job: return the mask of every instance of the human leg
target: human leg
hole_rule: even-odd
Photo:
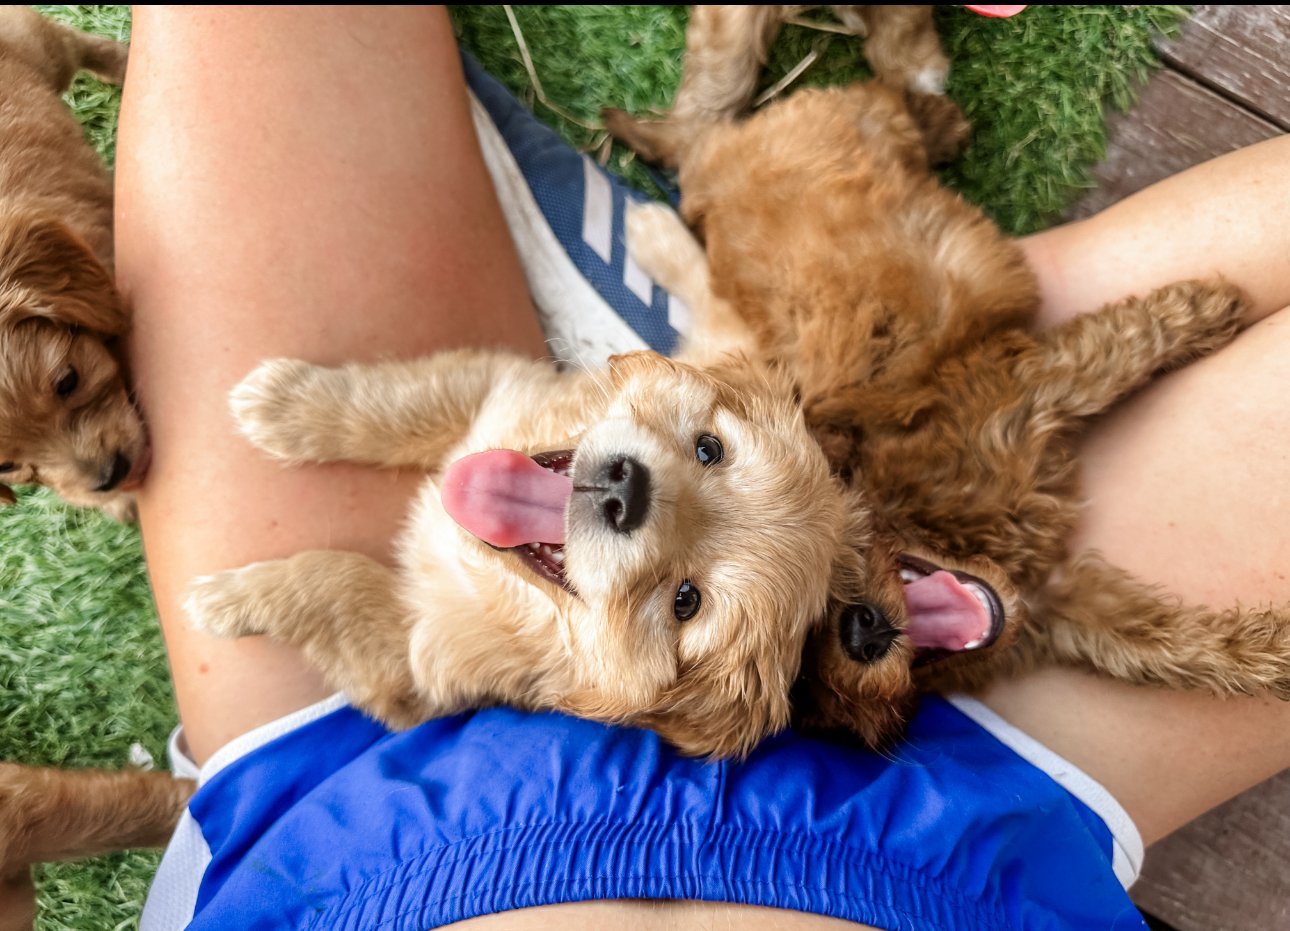
[[[1090,220],[1024,241],[1045,291],[1045,321],[1055,322],[1109,300],[1174,279],[1222,273],[1253,295],[1255,325],[1218,354],[1164,377],[1094,425],[1080,451],[1086,507],[1073,550],[1097,549],[1113,563],[1188,600],[1216,607],[1290,603],[1286,572],[1290,543],[1283,530],[1290,513],[1283,475],[1290,439],[1283,417],[1284,360],[1290,343],[1290,281],[1281,258],[1287,241],[1280,225],[1290,193],[1282,168],[1290,138],[1282,136],[1172,178]],[[992,686],[984,699],[994,710],[1095,776],[1125,805],[1149,843],[1238,792],[1290,765],[1290,704],[1266,698],[1217,699],[1205,694],[1129,687],[1070,670],[1048,670]]]
[[[1048,325],[1134,292],[1141,292],[1178,280],[1221,273],[1245,288],[1253,300],[1252,321],[1290,305],[1290,276],[1284,272],[1285,219],[1290,213],[1290,190],[1284,167],[1290,159],[1290,134],[1268,140],[1198,165],[1148,188],[1087,219],[1047,230],[1021,241],[1028,258],[1038,274],[1043,292],[1042,322]]]
[[[385,560],[416,476],[339,465],[285,470],[237,437],[227,410],[227,391],[265,356],[293,356],[319,363],[419,354],[450,346],[486,342],[536,353],[542,345],[519,267],[475,144],[450,26],[442,9],[358,8],[317,10],[138,7],[121,121],[118,163],[118,273],[135,312],[130,361],[154,445],[154,466],[140,498],[141,526],[189,750],[199,762],[233,736],[324,696],[328,689],[297,651],[258,638],[223,642],[192,631],[178,604],[192,577],[310,548],[344,548]]]

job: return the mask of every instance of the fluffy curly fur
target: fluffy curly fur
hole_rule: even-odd
[[[125,849],[165,845],[173,831],[194,787],[192,781],[176,779],[167,774],[139,771],[112,772],[95,770],[72,771],[0,763],[0,931],[32,931],[36,909],[35,893],[30,873],[31,864],[82,858]]]
[[[1239,331],[1245,299],[1224,282],[1184,282],[1110,306],[1040,335],[1027,329],[1038,304],[1037,286],[1018,249],[981,212],[940,186],[928,168],[933,155],[952,150],[964,137],[951,103],[871,82],[838,89],[803,91],[740,122],[723,117],[670,137],[668,159],[678,166],[684,218],[706,243],[706,256],[669,210],[647,206],[628,219],[632,250],[642,265],[696,308],[696,327],[719,348],[732,345],[782,367],[796,384],[809,426],[839,474],[846,475],[870,508],[875,543],[895,552],[916,544],[961,559],[978,559],[977,576],[999,589],[998,572],[1017,586],[1021,599],[999,591],[1017,638],[920,666],[905,684],[889,674],[890,653],[874,664],[856,656],[833,625],[815,629],[804,661],[801,712],[807,724],[847,728],[873,743],[888,737],[913,688],[972,688],[1005,669],[1046,661],[1078,663],[1133,682],[1290,696],[1290,629],[1284,610],[1211,610],[1183,606],[1090,554],[1071,560],[1066,547],[1079,505],[1073,444],[1086,419],[1105,410],[1153,376],[1227,344]],[[908,623],[904,606],[881,596],[877,602],[898,630]],[[619,115],[613,125],[631,143],[641,126]],[[688,73],[681,94],[698,94],[705,82]],[[705,112],[702,103],[678,99],[676,112]],[[706,60],[689,41],[686,68]],[[737,17],[709,7],[706,18]],[[643,149],[657,155],[657,135]]]
[[[241,429],[257,446],[288,462],[342,460],[423,470],[429,476],[416,503],[393,570],[355,553],[312,551],[195,581],[185,606],[197,627],[224,636],[266,634],[298,645],[354,702],[395,727],[480,705],[502,703],[654,728],[686,753],[722,756],[743,754],[789,720],[789,695],[807,632],[833,608],[871,588],[867,516],[812,442],[787,384],[775,371],[732,357],[697,367],[646,352],[613,357],[607,372],[557,372],[550,364],[487,351],[459,351],[412,361],[327,369],[285,360],[264,363],[235,390],[232,403]],[[572,493],[564,517],[567,534],[554,571],[537,570],[527,545],[492,547],[454,522],[443,505],[444,468],[472,454],[500,447],[550,462],[571,456]],[[642,499],[602,499],[608,469],[629,460],[649,475]],[[685,583],[702,593],[698,613],[680,620],[675,605]],[[695,455],[697,440],[716,437],[725,453],[716,461]],[[613,523],[619,509],[635,511],[640,521],[625,532]]]
[[[147,460],[145,431],[128,395],[113,344],[128,328],[126,309],[112,281],[112,182],[109,174],[60,97],[77,71],[85,68],[105,80],[119,84],[125,74],[126,48],[120,43],[63,26],[24,6],[0,8],[0,482],[0,499],[15,500],[9,484],[44,484],[73,504],[101,507],[121,519],[134,512],[128,489],[140,479]]]

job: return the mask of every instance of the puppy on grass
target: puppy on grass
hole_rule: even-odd
[[[112,344],[127,331],[127,312],[112,280],[112,178],[60,97],[81,68],[111,83],[122,82],[128,52],[123,44],[66,27],[23,6],[0,7],[0,484],[0,499],[13,502],[12,484],[46,484],[69,503],[101,508],[121,520],[133,517],[132,488],[140,482],[148,463],[146,433],[129,397]]]
[[[1066,548],[1080,505],[1073,451],[1082,425],[1158,374],[1219,348],[1237,335],[1246,305],[1238,290],[1220,281],[1178,283],[1101,309],[1041,335],[1027,330],[1038,305],[1038,287],[1018,248],[976,209],[941,187],[929,170],[930,154],[950,149],[962,134],[946,121],[926,119],[935,108],[873,82],[838,89],[802,91],[740,122],[721,120],[672,138],[669,159],[679,167],[683,217],[704,237],[707,256],[674,213],[652,205],[628,218],[629,241],[641,266],[696,309],[696,326],[786,371],[800,393],[809,430],[872,512],[874,540],[900,553],[913,540],[956,558],[979,560],[974,583],[930,558],[900,559],[897,571],[907,583],[904,601],[878,598],[840,612],[832,624],[814,629],[803,667],[799,714],[810,725],[851,730],[873,744],[894,735],[881,724],[899,720],[918,688],[973,688],[1002,671],[1045,662],[1078,664],[1133,682],[1290,697],[1290,610],[1211,610],[1181,605],[1090,554],[1072,558]],[[911,650],[910,619],[932,607],[967,647],[946,659],[939,650]],[[1021,600],[1009,606],[988,566],[1016,585]],[[918,666],[903,692],[888,666],[908,667],[912,657]],[[617,124],[629,142],[636,128],[622,116]],[[660,137],[645,123],[648,151]],[[987,604],[985,625],[972,599]]]
[[[36,898],[30,870],[31,864],[88,857],[125,849],[162,846],[167,842],[192,792],[194,783],[161,773],[138,771],[111,772],[96,770],[74,771],[0,763],[0,931],[32,931],[36,910]]]

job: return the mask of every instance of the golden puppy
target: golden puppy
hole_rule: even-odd
[[[1238,333],[1245,305],[1241,293],[1222,282],[1184,282],[1101,309],[1039,336],[1025,328],[1038,306],[1037,287],[1018,250],[975,208],[940,187],[929,171],[925,127],[902,95],[872,82],[841,89],[803,91],[739,123],[720,121],[693,133],[678,150],[683,216],[706,236],[707,260],[677,218],[662,207],[645,207],[628,219],[631,248],[643,268],[697,309],[700,330],[784,369],[801,395],[808,425],[839,472],[864,494],[876,538],[898,548],[917,541],[980,567],[963,573],[930,557],[897,558],[891,570],[905,580],[904,599],[871,598],[872,614],[849,608],[839,625],[816,629],[804,666],[806,717],[814,723],[846,727],[872,741],[884,703],[902,706],[909,696],[890,691],[889,654],[854,648],[878,637],[924,649],[903,654],[921,664],[913,680],[922,687],[972,687],[1007,667],[1046,661],[1078,663],[1133,682],[1290,696],[1290,613],[1283,610],[1214,611],[1179,606],[1090,555],[1071,561],[1065,547],[1079,506],[1073,451],[1082,425],[1154,376],[1224,345]],[[1020,591],[1018,644],[1009,650],[984,627],[972,599],[1009,612],[1009,599],[996,582],[999,569]],[[963,647],[945,659],[927,631],[951,626]]]
[[[167,774],[140,771],[62,770],[0,763],[0,931],[31,931],[37,907],[30,871],[31,864],[76,859],[132,848],[161,846],[167,842],[194,788],[192,781],[176,779]]]
[[[130,517],[134,507],[128,493],[141,479],[148,462],[146,434],[130,399],[111,344],[127,330],[127,313],[112,281],[112,182],[109,174],[60,97],[77,71],[85,68],[109,83],[122,81],[127,53],[123,44],[61,25],[26,7],[0,7],[0,483],[0,499],[14,501],[11,484],[44,484],[73,504],[101,507],[118,518]]]
[[[298,645],[357,705],[396,727],[480,705],[503,703],[650,727],[691,755],[740,755],[789,721],[789,695],[808,630],[866,586],[867,519],[812,442],[787,384],[773,372],[733,357],[700,368],[644,351],[612,358],[608,372],[558,373],[550,364],[490,351],[458,351],[414,361],[328,369],[285,359],[264,363],[234,391],[232,403],[241,429],[258,447],[287,462],[344,460],[429,473],[392,570],[356,553],[320,550],[196,580],[185,605],[197,627],[227,637],[262,633]]]

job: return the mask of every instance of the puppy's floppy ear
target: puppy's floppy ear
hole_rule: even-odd
[[[705,682],[698,686],[684,684],[670,692],[658,713],[643,716],[640,722],[654,729],[685,754],[716,759],[746,757],[762,739],[779,732],[789,724],[791,711],[789,691],[797,670],[782,657],[767,656],[739,668],[694,676],[687,681]]]
[[[608,360],[608,370],[611,381],[616,386],[621,385],[625,379],[637,373],[661,368],[674,369],[675,363],[651,349],[611,355]]]
[[[888,694],[866,691],[864,679],[852,662],[844,657],[827,638],[828,634],[816,633],[804,654],[802,675],[794,689],[794,725],[806,733],[825,735],[846,734],[873,749],[883,751],[892,745],[901,735],[915,708],[916,694],[911,686]]]
[[[47,318],[62,325],[87,329],[106,335],[121,335],[127,330],[127,317],[122,300],[107,270],[84,241],[63,223],[50,217],[28,216],[6,226],[0,237],[0,281],[28,292],[27,298],[10,311]]]

